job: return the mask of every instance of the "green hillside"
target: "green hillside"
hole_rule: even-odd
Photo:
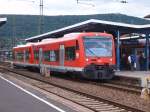
[[[0,15],[0,17],[7,17],[8,20],[6,24],[0,28],[0,39],[4,41],[4,42],[1,41],[0,45],[1,49],[3,47],[5,47],[4,43],[7,42],[9,46],[12,42],[11,40],[14,36],[16,41],[22,38],[26,38],[40,34],[39,33],[39,16],[35,15]],[[120,22],[131,24],[150,24],[150,21],[148,20],[143,19],[135,17],[133,17],[121,14],[99,14],[97,15],[82,15],[64,16],[44,16],[44,22],[43,29],[43,33],[58,29],[66,26],[74,24],[80,22],[90,19],[97,19],[109,21]]]

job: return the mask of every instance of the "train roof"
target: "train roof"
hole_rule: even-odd
[[[89,33],[85,32],[75,32],[77,33],[72,33],[66,34],[61,38],[50,38],[44,39],[40,42],[30,42],[24,45],[18,45],[15,47],[13,48],[20,48],[29,47],[33,45],[39,45],[48,44],[56,42],[60,42],[64,41],[73,40],[77,39],[79,36],[83,36],[89,34],[87,35],[100,34],[104,36],[111,37],[112,37],[112,35],[107,33],[95,32],[87,32]]]
[[[23,45],[18,45],[15,47],[12,48],[20,48],[29,47],[35,44],[36,43],[32,43],[31,42],[27,43]]]
[[[90,33],[84,32],[77,32],[75,33],[70,33],[65,35],[61,38],[57,38],[53,39],[55,38],[44,39],[40,42],[37,42],[32,45],[39,45],[48,44],[56,42],[68,41],[69,40],[74,40],[78,39],[79,36],[83,36],[89,34],[87,35],[100,34],[104,36],[112,37],[112,35],[107,33],[93,32],[88,32]]]
[[[63,38],[71,38],[69,37],[73,38],[71,37],[76,37],[80,35],[85,35],[90,34],[88,35],[93,34],[100,34],[106,36],[104,35],[111,36],[113,35],[111,34],[109,34],[105,32],[75,32],[73,33],[65,34]]]
[[[37,42],[33,44],[35,45],[40,45],[52,43],[56,42],[60,42],[65,41],[77,39],[80,34],[84,34],[82,33],[72,33],[64,35],[62,38],[54,38],[56,39],[52,38],[44,39],[40,42]],[[70,37],[72,38],[69,38]]]

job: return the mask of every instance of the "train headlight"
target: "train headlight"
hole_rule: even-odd
[[[88,57],[87,59],[86,57],[86,61],[89,61]]]
[[[79,53],[76,53],[76,57],[78,60],[79,56]]]
[[[109,60],[112,61],[112,58]]]

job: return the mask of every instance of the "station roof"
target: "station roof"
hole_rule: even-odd
[[[117,22],[106,21],[102,20],[94,19],[92,19],[82,22],[66,27],[56,30],[39,35],[31,37],[25,40],[28,42],[35,42],[43,39],[50,38],[56,38],[61,37],[65,34],[75,32],[105,32],[103,31],[110,33],[114,35],[116,35],[116,32],[119,30],[122,34],[131,33],[146,33],[150,34],[150,24],[144,25],[136,25],[123,23]]]
[[[6,23],[7,19],[8,18],[0,18],[0,26],[1,26]]]
[[[143,18],[150,18],[150,13],[149,15],[147,15]]]

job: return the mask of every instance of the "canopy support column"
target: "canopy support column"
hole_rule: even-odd
[[[150,70],[149,69],[149,60],[150,62],[149,57],[149,43],[150,45],[149,40],[149,34],[146,34],[146,47],[145,45],[146,51],[146,71]]]
[[[119,72],[120,68],[120,31],[118,29],[117,33],[117,37],[116,48],[116,55],[117,69]]]

